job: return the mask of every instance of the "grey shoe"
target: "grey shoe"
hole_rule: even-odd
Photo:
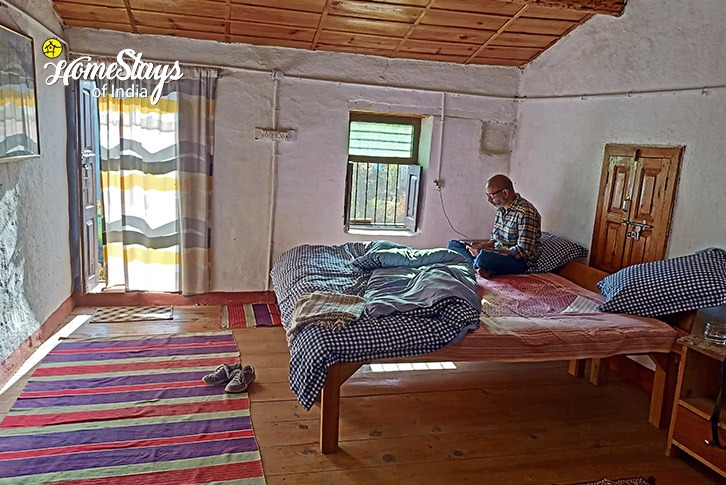
[[[239,362],[230,365],[226,364],[222,364],[219,366],[212,372],[204,376],[201,381],[208,385],[219,385],[228,382],[232,377],[234,372],[241,369],[241,363]]]
[[[255,379],[255,371],[253,367],[249,365],[245,365],[243,368],[235,370],[232,374],[231,379],[225,387],[225,392],[232,393],[240,393],[246,391],[248,387]]]

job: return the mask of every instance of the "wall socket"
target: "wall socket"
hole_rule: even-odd
[[[255,128],[254,132],[254,136],[256,140],[267,140],[286,141],[290,141],[296,139],[296,134],[295,130],[279,130],[259,128]]]
[[[440,179],[435,179],[433,182],[435,186],[437,191],[439,191],[443,188],[444,184],[444,181]]]

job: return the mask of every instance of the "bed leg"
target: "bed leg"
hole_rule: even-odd
[[[590,379],[591,383],[598,386],[607,384],[608,380],[609,368],[609,359],[605,358],[594,358],[591,360]]]
[[[335,364],[329,368],[325,384],[322,393],[321,400],[320,449],[322,454],[333,453],[338,449],[339,429],[340,395],[340,387],[342,383],[340,379],[341,368],[341,364]]]
[[[584,376],[587,359],[579,359],[575,360],[570,360],[569,362],[568,373],[573,376],[580,378]]]
[[[650,354],[649,356],[656,366],[650,404],[649,422],[654,426],[658,428],[664,428],[669,426],[675,397],[675,393],[678,371],[677,373],[676,355],[672,352],[668,354]]]
[[[333,453],[338,449],[339,433],[340,401],[340,388],[345,381],[351,376],[361,367],[362,363],[346,363],[344,364],[334,364],[329,368],[326,380],[321,395],[320,403],[321,407],[320,436],[320,449],[323,454]]]

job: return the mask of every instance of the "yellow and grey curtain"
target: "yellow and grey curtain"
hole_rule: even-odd
[[[107,287],[122,285],[128,291],[181,292],[186,295],[209,292],[210,212],[213,156],[214,108],[217,71],[204,69],[188,69],[180,80],[169,82],[157,104],[135,93],[152,92],[156,81],[109,81],[107,95],[99,98],[101,161],[101,184],[106,234]],[[122,97],[121,92],[133,95]]]

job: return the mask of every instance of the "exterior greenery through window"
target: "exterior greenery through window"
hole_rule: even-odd
[[[420,132],[420,119],[412,117],[351,113],[350,118],[346,192],[345,223],[346,228],[367,229],[387,229],[415,231],[418,200],[418,188],[421,169],[418,163],[418,148]]]

